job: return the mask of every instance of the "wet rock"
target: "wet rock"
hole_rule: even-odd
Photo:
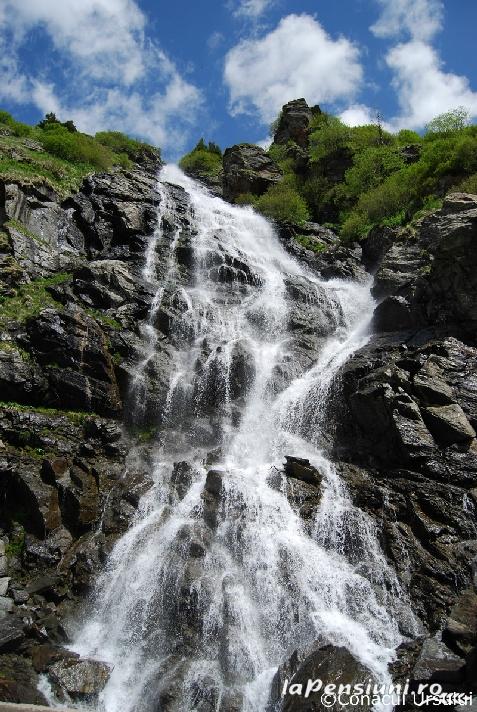
[[[204,490],[202,494],[204,515],[204,520],[212,529],[216,528],[218,521],[218,516],[223,488],[223,472],[218,470],[210,470],[207,474]]]
[[[443,636],[448,644],[462,655],[468,655],[477,645],[477,593],[472,589],[466,589],[459,597],[452,608]]]
[[[340,685],[352,685],[373,679],[372,673],[351,654],[347,649],[331,645],[327,645],[312,652],[299,665],[296,671],[289,680],[288,691],[279,709],[283,712],[316,712],[327,709],[336,710],[344,710],[348,706],[341,706],[337,700],[330,708],[322,704],[320,692],[311,693],[308,699],[305,699],[304,694],[308,680],[319,680],[323,681],[323,687],[329,684]],[[299,691],[299,687],[292,688],[295,685],[301,686],[302,695],[291,695],[292,690]],[[371,705],[367,705],[365,701],[363,705],[359,705],[355,709],[371,709]]]
[[[61,660],[51,665],[48,670],[48,676],[56,692],[65,700],[71,699],[77,701],[93,701],[104,687],[108,681],[112,668],[106,663],[91,659],[72,658]]]
[[[21,620],[13,616],[5,616],[0,618],[0,652],[2,655],[6,653],[11,652],[16,649],[25,638],[24,627]]]
[[[244,193],[263,194],[268,188],[281,180],[282,176],[279,168],[263,149],[253,144],[241,144],[226,149],[223,156],[223,194],[225,199],[233,202],[239,195]]]
[[[26,659],[17,655],[0,655],[0,699],[4,702],[9,702],[19,704],[48,705],[45,697],[37,689],[38,681],[38,677],[32,667]]]
[[[316,487],[320,487],[322,482],[322,476],[317,469],[310,464],[309,460],[301,458],[286,456],[285,458],[286,462],[284,471],[287,476],[307,483]]]
[[[450,404],[450,405],[427,407],[422,412],[425,420],[436,441],[445,446],[460,442],[467,442],[476,436],[475,431],[468,421],[462,408],[457,404]]]
[[[437,637],[425,639],[422,648],[412,672],[412,676],[413,682],[426,682],[455,683],[459,682],[463,679],[464,667],[464,660],[460,657],[456,655]]]
[[[416,325],[416,316],[412,309],[410,304],[406,298],[401,296],[388,296],[376,307],[373,318],[373,326],[378,332],[383,331],[395,331],[404,330],[412,328]]]

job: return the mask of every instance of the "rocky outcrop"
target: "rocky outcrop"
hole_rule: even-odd
[[[310,122],[315,114],[320,114],[322,110],[317,106],[310,108],[305,99],[301,99],[293,100],[284,105],[279,116],[277,126],[274,135],[274,143],[279,145],[282,144],[286,145],[291,141],[295,143],[302,148],[307,148]]]
[[[268,188],[281,180],[282,176],[280,169],[262,148],[252,144],[239,144],[226,149],[223,156],[223,198],[232,202],[241,194],[250,193],[261,196]]]

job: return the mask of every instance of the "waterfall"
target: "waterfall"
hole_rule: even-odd
[[[167,314],[174,354],[168,389],[161,406],[160,435],[155,454],[154,487],[142,498],[135,522],[115,546],[95,589],[92,605],[73,645],[75,651],[110,662],[115,667],[97,708],[106,712],[156,712],[163,709],[265,712],[273,674],[294,650],[321,641],[344,645],[380,679],[385,679],[387,666],[400,639],[397,620],[401,593],[380,549],[370,520],[353,506],[326,452],[327,404],[334,375],[350,354],[365,343],[373,305],[369,285],[339,280],[323,281],[287,254],[269,222],[249,208],[229,205],[170,165],[161,172],[158,226],[146,252],[144,276],[157,290],[144,332],[144,355],[132,388],[136,412],[142,414],[147,393],[147,365],[159,347],[158,324]],[[306,458],[323,476],[322,497],[313,517],[305,523],[288,497],[283,465],[285,455]],[[173,185],[182,189],[188,200],[188,214],[176,208]]]

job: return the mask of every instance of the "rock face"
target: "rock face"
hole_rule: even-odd
[[[250,193],[261,196],[268,188],[281,180],[282,175],[280,170],[273,160],[269,157],[263,149],[253,144],[239,144],[225,150],[223,158],[223,198],[232,202],[241,194]]]
[[[380,301],[374,313],[373,326],[377,333],[343,367],[336,382],[330,416],[337,423],[334,451],[340,473],[346,482],[354,503],[374,519],[383,549],[411,597],[414,609],[430,635],[404,651],[400,664],[416,684],[421,680],[439,680],[455,689],[469,691],[475,683],[476,633],[476,599],[474,575],[477,546],[477,441],[477,350],[475,325],[477,222],[477,196],[454,194],[447,197],[442,210],[420,220],[412,230],[374,230],[363,245],[363,262],[374,274],[373,292]]]

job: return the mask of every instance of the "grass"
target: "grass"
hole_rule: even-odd
[[[62,308],[61,304],[55,300],[49,292],[47,287],[62,283],[70,279],[71,275],[67,273],[58,273],[52,277],[39,279],[17,287],[13,296],[8,296],[0,297],[0,327],[9,322],[23,323],[29,318],[38,314],[47,307]]]
[[[95,413],[90,413],[78,411],[72,411],[62,410],[40,406],[35,406],[20,404],[12,401],[10,402],[6,402],[0,401],[0,408],[2,409],[13,410],[21,412],[32,412],[52,417],[66,417],[73,423],[76,425],[82,425],[87,418],[94,417]]]
[[[84,178],[94,172],[95,168],[91,165],[83,163],[72,163],[52,155],[44,151],[35,151],[29,148],[22,137],[12,136],[0,136],[0,179],[18,181],[35,185],[45,184],[57,192],[60,197],[64,198],[74,192],[78,191]]]
[[[103,324],[108,326],[113,329],[118,330],[122,328],[121,323],[109,316],[102,313],[101,311],[89,308],[85,308],[84,310],[88,315],[97,320]]]

